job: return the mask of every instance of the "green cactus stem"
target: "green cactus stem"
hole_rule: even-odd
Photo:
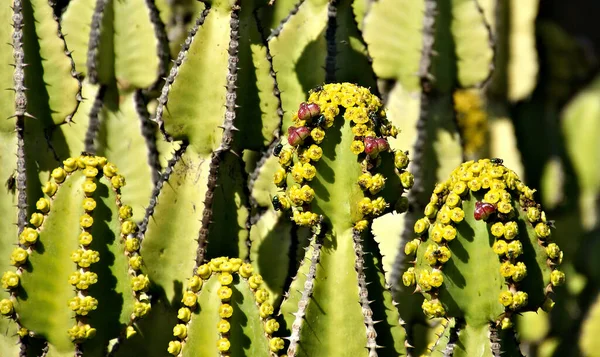
[[[404,152],[392,152],[386,139],[397,135],[397,128],[388,122],[380,101],[365,88],[348,83],[323,85],[311,91],[308,101],[300,104],[298,111],[292,114],[293,125],[288,128],[287,143],[277,155],[281,168],[274,173],[273,181],[282,190],[272,199],[275,210],[282,210],[296,225],[312,227],[317,232],[305,259],[312,263],[301,265],[298,277],[292,282],[288,298],[282,303],[282,311],[291,335],[288,356],[303,355],[329,355],[351,351],[358,354],[364,353],[366,348],[374,355],[379,347],[385,348],[380,353],[405,354],[404,332],[382,275],[379,250],[370,248],[374,244],[369,229],[373,219],[387,212],[394,203],[391,198],[396,198],[413,184],[413,177],[406,169],[408,158]],[[351,342],[341,347],[329,342],[341,337]],[[367,252],[376,259],[365,259]],[[373,324],[377,320],[384,320],[385,324]],[[321,330],[318,337],[311,331]],[[368,303],[377,298],[378,304]]]
[[[496,328],[512,329],[512,315],[522,311],[534,311],[540,308],[551,308],[553,303],[549,295],[554,287],[564,282],[564,274],[556,268],[562,260],[562,252],[555,243],[550,242],[551,224],[533,197],[535,191],[525,186],[514,172],[502,165],[502,160],[497,159],[466,162],[453,171],[449,179],[437,185],[425,210],[425,217],[415,222],[414,231],[419,237],[407,243],[404,250],[407,255],[417,254],[416,264],[404,273],[403,281],[406,286],[413,286],[426,297],[422,307],[427,317],[454,317],[460,319],[455,328],[467,332],[458,334],[460,355],[470,355]],[[500,345],[514,347],[504,351],[510,355],[520,355],[516,344],[500,341]],[[495,341],[491,341],[486,355],[495,355],[493,349]],[[477,261],[477,269],[471,268]]]
[[[254,272],[251,264],[244,263],[238,258],[219,257],[199,266],[192,277],[188,279],[186,288],[181,301],[182,305],[177,314],[178,323],[173,329],[174,340],[170,341],[167,350],[172,356],[193,356],[207,352],[207,343],[212,342],[215,350],[221,357],[242,349],[239,323],[236,319],[236,314],[243,314],[247,319],[243,332],[252,339],[252,345],[247,353],[256,356],[277,356],[279,351],[283,349],[284,343],[282,338],[272,336],[279,328],[279,323],[272,317],[273,309],[268,292],[262,287],[263,283],[262,277]],[[246,298],[255,302],[241,304],[235,295],[241,293]],[[205,326],[208,321],[214,323],[217,334]]]
[[[109,302],[106,284],[101,279],[110,279],[107,273],[124,279],[117,289],[120,295],[127,292],[125,281],[129,281],[129,297],[120,298],[128,302],[119,319],[126,327],[127,337],[135,333],[132,324],[150,310],[149,298],[146,294],[149,284],[148,277],[140,272],[142,261],[139,252],[139,241],[135,234],[137,226],[131,219],[133,209],[121,202],[120,190],[125,184],[125,178],[119,174],[116,166],[103,157],[83,155],[64,160],[63,166],[52,170],[51,179],[41,188],[46,195],[36,202],[37,211],[31,215],[28,226],[19,234],[19,245],[11,252],[10,261],[17,271],[6,271],[2,276],[2,287],[10,291],[11,297],[0,301],[1,313],[28,329],[23,334],[45,338],[56,350],[64,352],[72,350],[68,341],[75,343],[75,350],[79,350],[81,344],[94,337],[97,333],[94,321],[101,327],[107,327],[107,318],[96,314],[95,310],[100,306],[104,314],[116,306],[102,306],[103,302]],[[102,341],[95,344],[88,344],[91,350],[103,349],[114,331],[103,330],[100,334]],[[102,238],[118,235],[118,244],[108,249]],[[113,259],[113,268],[96,268],[97,263],[102,259]],[[115,210],[110,210],[106,204],[114,201]],[[103,178],[107,181],[107,185],[99,182]],[[105,252],[114,257],[102,256]]]

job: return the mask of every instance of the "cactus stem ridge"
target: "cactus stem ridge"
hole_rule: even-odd
[[[157,123],[162,134],[165,140],[172,141],[172,139],[168,133],[164,130],[163,113],[167,106],[169,93],[172,85],[174,82],[179,72],[179,68],[183,63],[194,39],[196,34],[204,22],[211,9],[209,4],[205,3],[205,8],[196,20],[188,35],[171,69],[159,96],[155,116],[153,120]]]
[[[325,64],[325,83],[332,83],[336,82],[336,63],[337,51],[336,42],[337,20],[337,0],[330,0],[328,4],[327,13],[327,26],[325,36],[327,47],[327,52]]]
[[[436,331],[436,335],[437,337],[434,342],[430,344],[427,348],[427,354],[430,355],[433,353],[443,340],[447,338],[446,335],[445,337],[447,331],[451,328],[451,324],[449,319],[444,317],[440,323],[441,330],[439,327]]]
[[[177,162],[181,159],[187,148],[188,144],[183,142],[180,147],[173,154],[172,158],[168,161],[167,165],[156,183],[150,198],[148,207],[146,207],[145,215],[139,226],[138,235],[140,242],[143,242],[144,237],[150,220],[153,216],[155,208],[158,202],[158,198],[164,184],[167,183]]]
[[[141,123],[141,129],[142,135],[145,139],[145,141],[148,151],[148,157],[147,159],[152,171],[152,181],[155,186],[160,178],[161,165],[160,165],[158,149],[156,143],[156,137],[155,126],[150,120],[147,108],[147,100],[142,90],[137,90],[134,94],[134,99],[136,111]]]
[[[90,153],[95,154],[96,150],[95,140],[100,127],[100,121],[99,114],[102,109],[103,105],[104,97],[107,91],[107,85],[101,85],[97,93],[92,106],[89,113],[89,124],[86,132],[84,144],[85,146],[85,151]]]
[[[452,357],[454,354],[454,350],[458,341],[459,335],[464,327],[464,321],[457,318],[455,320],[455,325],[451,327],[449,333],[448,341],[445,348],[443,352],[445,357]]]
[[[419,66],[419,74],[422,87],[419,118],[416,126],[417,132],[417,136],[412,153],[412,160],[411,171],[414,176],[414,184],[412,189],[408,192],[407,197],[408,201],[412,203],[405,217],[405,225],[401,235],[399,246],[400,251],[397,254],[390,273],[390,279],[393,291],[402,291],[402,285],[400,284],[402,273],[406,267],[406,263],[402,248],[405,243],[409,241],[413,234],[412,230],[418,216],[425,206],[425,202],[419,202],[422,195],[424,177],[424,168],[421,163],[424,163],[426,147],[428,138],[427,129],[427,114],[428,104],[430,100],[431,80],[428,74],[431,68],[432,61],[431,60],[434,42],[436,7],[436,0],[425,0],[425,10],[423,24],[423,45],[421,59]]]
[[[364,323],[366,328],[367,346],[366,346],[369,351],[369,357],[377,357],[377,341],[376,343],[377,333],[374,325],[373,314],[368,297],[368,291],[366,279],[364,272],[364,264],[362,240],[361,233],[355,229],[353,232],[353,237],[354,249],[356,257],[354,269],[356,270],[359,288],[359,298],[364,318]]]
[[[76,96],[77,100],[76,105],[71,113],[69,113],[65,119],[65,123],[70,123],[79,106],[81,102],[82,94],[82,82],[80,77],[75,67],[75,63],[73,58],[69,49],[63,33],[61,25],[60,20],[56,13],[53,10],[52,14],[53,18],[57,25],[57,34],[63,44],[64,48],[63,52],[69,59],[71,66],[71,76],[77,80],[78,86],[78,90]],[[50,6],[54,9],[56,4],[51,0],[49,1]]]
[[[298,303],[298,310],[294,314],[295,318],[291,328],[291,334],[289,338],[289,344],[287,352],[287,357],[293,357],[297,355],[300,338],[300,332],[304,322],[304,317],[314,289],[317,268],[320,258],[322,243],[322,235],[324,230],[321,224],[319,224],[313,227],[313,234],[311,238],[310,246],[312,249],[312,255],[310,259],[310,264],[309,273],[307,274],[301,298]]]
[[[306,0],[299,0],[290,11],[287,16],[283,19],[281,21],[278,26],[274,29],[272,29],[270,35],[267,37],[266,41],[268,42],[279,35],[283,29],[285,25],[290,19],[293,16],[297,13],[302,5]]]
[[[157,8],[154,0],[145,0],[146,6],[149,12],[151,22],[154,28],[155,36],[157,40],[157,51],[159,59],[158,73],[156,82],[147,90],[150,91],[158,90],[160,88],[162,79],[164,78],[168,69],[170,57],[169,44],[165,26],[161,20],[158,8]]]
[[[204,211],[202,215],[202,225],[199,232],[197,253],[196,260],[196,268],[203,261],[208,241],[209,230],[213,215],[212,209],[214,196],[214,192],[217,187],[217,180],[220,164],[224,157],[225,153],[229,151],[232,147],[235,127],[234,126],[236,115],[236,88],[238,65],[240,13],[241,9],[239,0],[232,5],[230,23],[230,40],[228,48],[228,69],[226,90],[227,90],[225,107],[226,108],[223,125],[224,130],[221,142],[218,148],[212,152],[208,178],[207,189],[204,202]]]
[[[87,58],[88,76],[90,84],[98,84],[98,74],[99,48],[101,40],[101,30],[105,9],[108,4],[109,0],[97,0],[90,27],[90,33],[88,47]]]
[[[490,62],[488,75],[482,82],[477,85],[481,88],[486,88],[491,81],[492,77],[494,76],[496,59],[497,55],[496,46],[496,41],[494,33],[491,24],[487,20],[483,8],[482,8],[479,0],[473,0],[475,4],[477,10],[481,16],[483,24],[488,34],[488,39],[489,45],[492,50],[492,58]]]

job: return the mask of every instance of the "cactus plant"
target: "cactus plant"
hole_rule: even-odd
[[[592,354],[596,320],[597,272],[589,257],[597,251],[596,172],[588,165],[593,141],[577,139],[594,106],[595,83],[573,101],[560,125],[538,113],[554,119],[587,71],[561,71],[561,62],[581,47],[552,23],[534,27],[538,2],[446,1],[281,0],[276,2],[219,0],[197,2],[154,0],[70,0],[63,12],[52,3],[38,0],[12,0],[0,6],[0,38],[0,82],[13,89],[0,93],[0,144],[0,178],[6,187],[0,191],[0,268],[3,290],[0,294],[0,354],[10,356],[208,356],[453,355]],[[550,294],[561,302],[552,312],[538,316],[548,328],[529,334],[534,310],[551,307]],[[550,223],[538,202],[558,221],[549,242]],[[533,127],[546,141],[530,140]]]

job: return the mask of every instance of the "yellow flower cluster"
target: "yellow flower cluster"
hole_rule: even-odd
[[[487,141],[488,130],[487,114],[484,109],[480,94],[478,89],[469,89],[465,90],[458,90],[454,92],[454,107],[457,114],[457,118],[458,126],[464,139],[464,148],[466,156],[474,156],[481,151]]]
[[[220,319],[216,327],[220,335],[216,348],[222,354],[228,355],[231,345],[229,334],[231,328],[230,320],[234,312],[233,306],[229,304],[233,291],[231,286],[234,282],[236,276],[247,283],[254,295],[265,333],[268,339],[271,352],[276,353],[284,347],[283,339],[271,336],[280,328],[278,322],[271,317],[274,309],[270,301],[270,293],[262,287],[263,281],[261,276],[255,273],[251,264],[245,263],[239,258],[218,257],[211,260],[207,263],[197,267],[196,272],[187,282],[187,287],[182,299],[183,306],[179,310],[177,315],[179,322],[173,329],[173,336],[177,338],[169,342],[167,350],[169,354],[176,356],[180,355],[185,345],[188,334],[188,326],[192,316],[192,312],[198,307],[198,294],[204,284],[213,274],[217,275],[220,286],[216,293],[221,302],[218,311]]]
[[[444,315],[443,306],[439,305],[437,288],[443,283],[442,267],[451,257],[451,243],[457,236],[457,225],[464,221],[463,201],[474,199],[470,192],[475,192],[483,198],[476,205],[474,215],[476,220],[490,221],[486,224],[490,233],[495,239],[492,248],[499,258],[501,264],[499,274],[505,278],[509,290],[500,293],[499,302],[507,308],[504,317],[510,319],[511,313],[527,305],[527,292],[518,291],[518,285],[527,275],[527,268],[522,261],[518,261],[524,253],[523,245],[519,238],[518,213],[514,206],[514,197],[518,197],[519,206],[524,212],[547,255],[551,269],[549,292],[552,286],[561,285],[565,279],[564,273],[554,268],[562,261],[562,252],[556,244],[548,242],[551,231],[544,213],[533,198],[535,191],[523,184],[515,173],[503,166],[501,159],[483,160],[466,162],[453,171],[449,179],[436,185],[429,202],[424,210],[425,217],[415,221],[414,230],[419,237],[405,244],[405,254],[410,255],[416,254],[425,241],[430,238],[420,256],[432,269],[411,267],[403,274],[403,282],[406,286],[417,285],[417,291],[428,292],[431,303],[422,305],[426,315],[432,317],[439,317]],[[510,326],[508,322],[501,326]]]

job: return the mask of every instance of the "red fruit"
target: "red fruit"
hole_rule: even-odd
[[[307,106],[310,113],[311,117],[315,117],[319,115],[321,110],[320,109],[319,105],[315,103],[309,103]]]
[[[477,220],[484,220],[484,221],[488,219],[490,215],[496,212],[496,208],[494,204],[478,201],[475,203],[474,218]]]
[[[379,153],[379,146],[377,142],[377,139],[372,137],[365,137],[364,139],[365,153],[370,156],[373,157],[377,156]]]
[[[290,126],[288,129],[288,143],[292,146],[296,146],[302,144],[305,138],[306,139],[309,135],[310,137],[310,129],[307,127],[298,127]]]
[[[307,120],[311,118],[311,112],[307,103],[303,102],[302,102],[299,107],[298,114],[297,112],[298,118],[298,119],[303,121]]]
[[[293,132],[288,132],[288,141],[289,145],[294,146],[300,145],[303,141],[303,140],[300,136],[296,131],[291,131]]]
[[[296,130],[296,131],[301,138],[303,140],[310,136],[311,132],[311,130],[307,127],[302,126],[304,127],[298,127]]]
[[[386,139],[382,138],[377,138],[376,140],[379,151],[380,152],[385,152],[389,150],[389,144]]]

